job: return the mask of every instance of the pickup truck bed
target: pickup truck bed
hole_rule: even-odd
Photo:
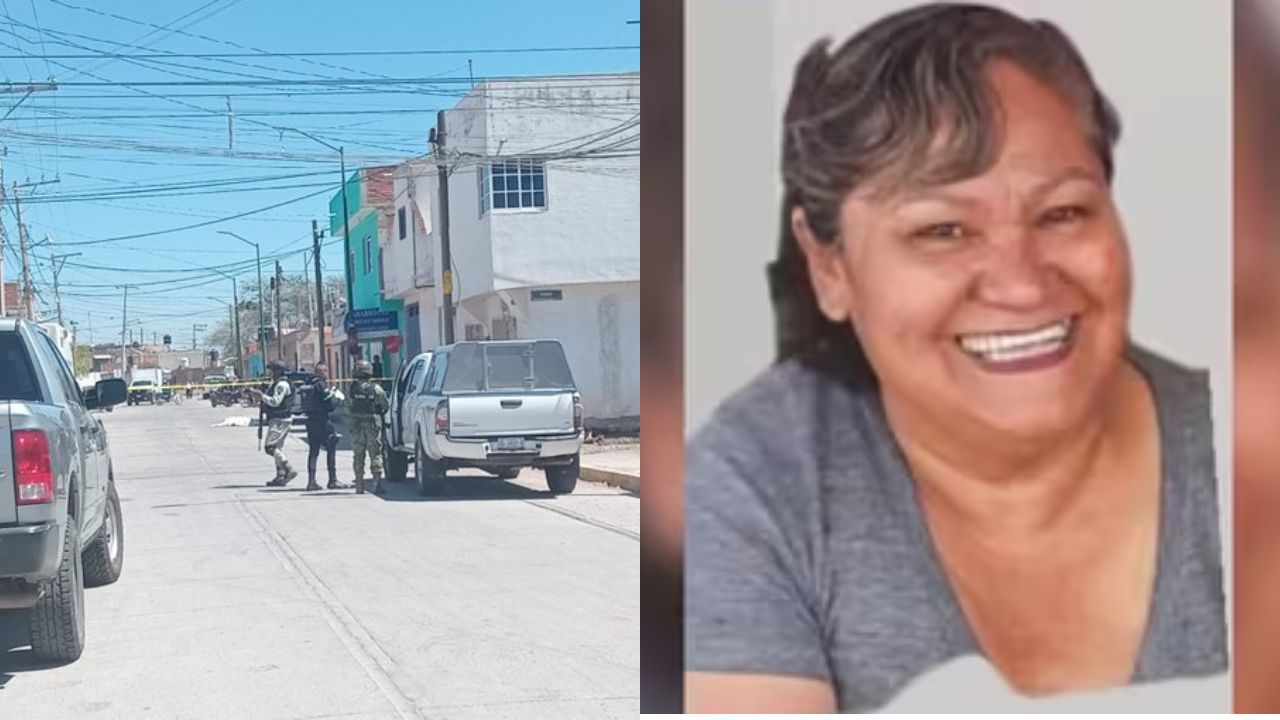
[[[448,469],[475,467],[505,478],[515,477],[523,467],[538,467],[545,471],[549,489],[556,494],[572,492],[577,482],[582,434],[582,405],[560,343],[553,340],[463,342],[435,349],[420,383],[409,383],[408,391],[415,394],[412,430],[401,430],[401,437],[412,441],[412,457],[420,493],[433,494],[444,493]]]
[[[67,362],[47,334],[36,325],[22,320],[0,317],[0,609],[25,609],[29,614],[33,654],[42,661],[73,661],[81,655],[85,640],[83,587],[115,582],[123,567],[123,526],[105,432],[101,420],[89,411],[122,403],[127,392],[122,379],[101,380],[90,390],[82,393]]]

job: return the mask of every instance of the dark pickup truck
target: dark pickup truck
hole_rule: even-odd
[[[100,419],[89,411],[125,402],[127,389],[122,379],[107,379],[82,392],[62,353],[39,325],[16,318],[0,318],[0,609],[28,611],[33,654],[40,661],[69,662],[78,659],[85,645],[84,587],[112,583],[119,578],[123,564],[123,524],[106,434]]]

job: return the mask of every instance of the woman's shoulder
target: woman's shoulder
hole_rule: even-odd
[[[1140,345],[1131,345],[1129,349],[1129,357],[1148,380],[1157,395],[1182,394],[1202,396],[1207,400],[1209,389],[1209,374],[1207,370],[1186,365]]]
[[[867,441],[855,421],[872,397],[873,390],[857,388],[830,375],[796,361],[785,361],[769,368],[723,402],[688,442],[686,488],[711,485],[724,489],[727,484],[757,486],[752,493],[763,499],[781,491],[813,497],[819,493],[820,471],[839,443],[839,452],[860,452]]]
[[[1147,381],[1161,419],[1161,435],[1167,441],[1175,440],[1170,434],[1175,433],[1181,438],[1176,442],[1186,442],[1188,432],[1196,442],[1211,443],[1212,425],[1210,374],[1206,369],[1193,368],[1143,347],[1132,345],[1129,350],[1129,358]]]
[[[703,426],[692,437],[690,446],[713,449],[725,445],[745,444],[767,450],[812,449],[812,444],[819,434],[816,427],[834,404],[847,409],[863,404],[865,391],[858,390],[825,373],[794,360],[775,364],[721,402]]]

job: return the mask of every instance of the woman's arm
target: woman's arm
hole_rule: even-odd
[[[837,712],[837,703],[833,687],[826,680],[763,674],[690,672],[685,674],[685,708],[687,713],[764,713],[768,714],[789,713],[793,714],[832,713]]]

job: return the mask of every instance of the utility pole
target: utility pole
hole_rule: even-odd
[[[313,297],[310,291],[310,281],[307,276],[310,265],[310,250],[303,250],[303,273],[300,275],[302,282],[298,289],[302,292],[299,299],[298,310],[300,315],[305,307],[306,314],[305,321],[310,326],[314,326],[314,309],[312,305]]]
[[[277,360],[283,361],[283,329],[281,303],[282,287],[282,267],[280,261],[276,261],[275,293],[276,315],[276,330],[277,354]]]
[[[59,275],[65,262],[66,258],[78,256],[83,254],[78,252],[51,256],[52,264],[54,291],[57,317],[59,325],[63,325],[63,319],[59,285]]]
[[[18,184],[13,182],[13,196],[18,230],[21,261],[23,310],[27,320],[34,320],[34,315],[32,306],[34,293],[31,282],[30,267],[27,249],[27,232],[22,220],[20,201],[18,191]]]
[[[19,191],[20,188],[32,188],[42,185],[59,183],[58,179],[52,180],[43,180],[21,184],[14,181],[12,185],[16,219],[18,227],[22,277],[22,290],[25,316],[29,320],[34,320],[36,315],[34,304],[34,288],[31,278],[30,265],[28,253],[28,234],[26,226],[22,221]]]
[[[121,379],[124,379],[128,369],[127,358],[126,334],[127,326],[127,293],[130,285],[123,285],[123,296],[122,324],[121,337]]]
[[[316,286],[315,291],[315,298],[317,313],[317,324],[319,328],[319,339],[318,343],[320,360],[324,361],[327,357],[325,338],[325,311],[323,301],[323,289],[320,262],[320,240],[323,235],[323,231],[319,230],[317,220],[312,220],[314,274]]]
[[[6,232],[3,223],[0,221],[0,318],[7,316],[5,285],[5,269],[4,248],[6,237]],[[0,165],[0,209],[2,209],[5,199],[3,176],[3,167]],[[7,149],[6,147],[0,157],[7,156]]]
[[[444,344],[452,344],[454,340],[454,321],[452,269],[449,228],[449,169],[446,163],[445,152],[446,135],[445,130],[446,111],[440,110],[437,117],[437,126],[432,134],[437,160],[437,170],[441,210],[440,214],[442,281],[444,320]]]
[[[353,293],[354,277],[354,270],[351,251],[348,202],[347,197],[347,179],[346,175],[344,146],[339,146],[340,162],[340,171],[342,175],[341,187],[344,225],[344,240],[343,245],[346,287],[347,317],[354,311]]]

